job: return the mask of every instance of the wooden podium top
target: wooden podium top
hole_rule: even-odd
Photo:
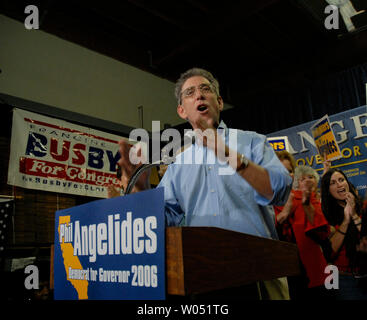
[[[186,295],[196,293],[200,293],[248,284],[257,281],[274,279],[279,277],[296,275],[300,273],[300,264],[297,246],[291,243],[262,238],[228,230],[210,227],[166,227],[166,264],[167,294],[176,295]]]

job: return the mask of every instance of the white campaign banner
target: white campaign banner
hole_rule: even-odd
[[[104,132],[73,124],[68,122],[14,108],[8,176],[8,184],[25,188],[72,194],[103,198],[107,197],[107,186],[112,184],[119,187],[119,181],[116,176],[116,164],[120,157],[118,150],[118,142],[121,137]]]

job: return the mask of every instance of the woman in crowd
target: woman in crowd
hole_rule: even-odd
[[[322,210],[331,228],[330,241],[332,248],[331,264],[338,266],[339,276],[339,290],[335,290],[337,299],[367,299],[367,295],[365,285],[362,285],[361,274],[366,272],[366,260],[365,256],[366,246],[366,235],[361,233],[363,204],[355,189],[341,170],[337,169],[330,169],[323,175],[321,183]]]
[[[284,167],[288,170],[289,174],[292,178],[293,180],[294,176],[294,172],[296,165],[295,159],[294,158],[289,152],[284,150],[285,151],[280,151],[276,152],[277,155],[279,159],[282,163]]]
[[[293,239],[292,231],[291,226],[287,218],[292,208],[293,202],[294,194],[291,192],[285,206],[274,206],[276,217],[276,224],[278,235],[280,240],[285,241],[292,241],[289,239]],[[294,172],[296,165],[294,158],[288,151],[284,150],[282,151],[276,152],[276,154],[283,165],[288,171],[292,179],[294,179]]]
[[[299,166],[295,169],[293,189],[287,202],[283,208],[275,206],[277,228],[282,240],[292,242],[297,244],[302,264],[302,275],[295,277],[289,277],[289,286],[291,299],[315,299],[328,296],[324,285],[326,275],[324,272],[327,265],[323,252],[327,253],[331,251],[328,240],[328,233],[329,229],[328,224],[321,210],[321,205],[316,195],[316,190],[319,179],[319,176],[315,170],[307,166]]]

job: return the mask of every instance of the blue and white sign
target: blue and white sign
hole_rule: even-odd
[[[95,201],[68,209],[57,211],[55,215],[54,285],[55,293],[55,299],[70,300],[78,299],[101,300],[165,300],[165,243],[164,188],[155,189],[122,197]]]
[[[284,137],[268,137],[267,140],[272,147],[273,147],[274,151],[287,151],[289,150],[288,141],[288,137],[286,136],[282,136]]]
[[[340,168],[357,189],[360,195],[364,197],[367,186],[367,107],[364,106],[353,109],[344,112],[329,116],[329,120],[342,155],[342,158],[331,162],[331,166]],[[297,165],[308,165],[317,170],[321,175],[323,170],[322,159],[318,152],[316,145],[311,132],[311,127],[319,120],[315,120],[304,124],[272,133],[267,136],[271,137],[288,136],[289,151],[295,157]]]

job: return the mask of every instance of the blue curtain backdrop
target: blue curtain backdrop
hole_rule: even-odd
[[[308,85],[298,89],[275,94],[265,94],[243,100],[243,105],[223,112],[222,117],[227,124],[231,127],[247,130],[253,130],[265,134],[269,133],[321,118],[325,114],[334,114],[346,110],[355,108],[366,104],[367,63],[328,76],[314,81]]]

